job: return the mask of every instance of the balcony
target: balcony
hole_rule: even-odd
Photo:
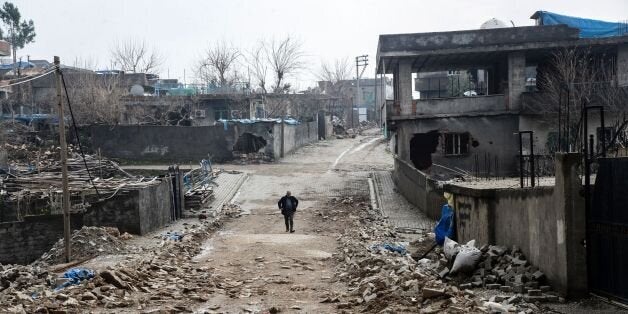
[[[403,106],[397,101],[393,101],[387,102],[387,117],[392,120],[401,119],[407,119],[425,117],[452,116],[457,115],[503,112],[507,111],[506,102],[506,96],[502,94],[494,94],[496,95],[480,96],[445,98],[438,98],[413,100],[411,106]]]

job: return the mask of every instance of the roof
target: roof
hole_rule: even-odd
[[[580,30],[579,36],[582,38],[602,38],[607,37],[620,36],[628,34],[628,22],[610,22],[599,20],[575,17],[544,11],[536,11],[531,17],[531,19],[535,19],[539,25],[559,25],[563,24]]]
[[[459,65],[482,64],[486,62],[494,62],[495,58],[504,53],[515,51],[551,49],[583,45],[584,46],[614,45],[628,43],[628,36],[620,36],[604,38],[580,38],[580,30],[566,25],[546,25],[542,26],[534,26],[468,30],[441,32],[379,35],[377,58],[377,73],[383,73],[385,67],[386,73],[392,73],[390,64],[384,65],[384,60],[388,63],[396,59],[412,59],[414,70],[442,70],[448,65]]]

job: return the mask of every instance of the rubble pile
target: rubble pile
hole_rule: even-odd
[[[243,165],[250,164],[256,164],[273,162],[274,160],[272,157],[263,152],[256,152],[252,153],[244,153],[236,155],[240,158],[232,160],[234,164],[237,164]]]
[[[190,190],[185,193],[185,205],[191,210],[197,210],[204,207],[206,205],[212,200],[214,199],[214,192],[212,186],[204,186]]]
[[[223,204],[221,212],[225,216],[234,218],[240,216],[240,215],[242,211],[239,205],[234,203],[225,203],[227,204]]]
[[[523,299],[528,302],[555,302],[559,301],[558,295],[550,291],[551,287],[546,284],[546,279],[545,274],[536,267],[531,265],[519,248],[515,247],[509,248],[502,246],[485,246],[480,249],[482,256],[472,276],[468,278],[466,283],[461,284],[460,288],[484,287],[488,289],[498,290],[502,292],[510,292],[521,294]]]
[[[58,311],[76,311],[87,308],[105,308],[114,311],[125,309],[132,312],[149,312],[152,307],[167,312],[191,312],[191,305],[208,301],[208,295],[219,289],[229,291],[238,289],[239,285],[235,282],[215,274],[212,268],[198,266],[189,261],[201,252],[201,243],[212,231],[220,226],[219,220],[201,222],[188,227],[180,241],[163,241],[161,248],[144,252],[139,259],[123,261],[97,272],[93,280],[86,280],[58,291],[52,289],[59,286],[56,277],[34,266],[19,266],[11,268],[7,271],[0,267],[0,279],[3,285],[0,291],[0,307],[11,312],[39,312],[46,313]],[[96,233],[106,238],[108,233],[100,231]]]
[[[92,227],[85,226],[79,230],[75,230],[72,234],[71,239],[71,253],[74,260],[82,260],[105,254],[121,254],[129,252],[137,252],[138,249],[129,246],[120,238],[120,234],[117,228],[105,227]],[[50,250],[42,255],[34,264],[49,265],[59,264],[64,262],[64,244],[63,239],[59,239]]]
[[[339,281],[347,284],[350,290],[343,296],[336,300],[338,310],[385,313],[406,312],[435,313],[444,312],[474,313],[510,312],[536,313],[544,310],[538,305],[538,301],[559,301],[556,296],[548,292],[549,286],[538,286],[543,283],[541,273],[527,263],[519,250],[508,250],[501,247],[486,247],[483,258],[472,276],[461,274],[454,278],[450,277],[449,270],[453,262],[446,259],[441,248],[438,248],[418,262],[414,259],[424,254],[434,241],[434,235],[430,233],[419,234],[420,239],[410,243],[398,242],[393,228],[386,220],[370,209],[368,203],[347,198],[333,201],[335,210],[345,207],[350,207],[346,231],[338,238],[340,250],[333,255],[338,263],[334,277]],[[510,288],[520,281],[530,289],[518,290]],[[492,287],[489,282],[494,279],[489,276],[495,276],[493,283],[500,283],[497,291],[483,289]],[[521,270],[514,270],[515,264],[520,264]],[[483,277],[478,286],[477,281],[482,273]],[[490,272],[485,266],[491,265]],[[517,275],[524,269],[525,273]],[[500,275],[490,275],[494,272]]]
[[[46,267],[27,265],[0,265],[0,302],[4,303],[5,294],[13,294],[20,300],[27,298],[30,299],[33,294],[41,293],[48,288],[45,288],[55,282],[55,276],[49,272]],[[26,292],[21,292],[26,289],[30,289]]]

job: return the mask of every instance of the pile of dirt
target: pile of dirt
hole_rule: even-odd
[[[71,254],[73,260],[82,260],[104,254],[122,254],[130,252],[137,252],[137,248],[128,246],[120,237],[120,233],[117,228],[105,227],[89,227],[85,226],[79,230],[75,230],[72,234],[71,239]],[[51,265],[63,263],[65,254],[64,249],[64,239],[59,239],[50,250],[42,255],[34,264]]]

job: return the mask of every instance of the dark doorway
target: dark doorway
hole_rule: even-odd
[[[267,141],[262,137],[254,135],[250,133],[243,133],[238,139],[233,147],[233,151],[237,151],[237,152],[246,154],[250,153],[254,153],[265,147],[267,145]]]
[[[420,170],[424,170],[428,168],[432,165],[432,153],[435,153],[438,145],[439,139],[439,132],[436,130],[425,133],[416,133],[410,141],[410,158],[415,167]]]
[[[325,114],[323,111],[319,111],[317,116],[318,124],[318,136],[319,140],[326,139],[326,127]]]

